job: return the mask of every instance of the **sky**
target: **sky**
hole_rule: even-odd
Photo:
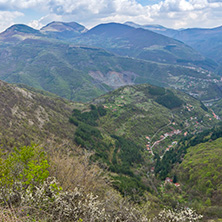
[[[216,27],[222,25],[222,0],[0,0],[0,31],[3,31],[10,26],[14,24],[25,24],[37,29],[53,21],[73,22],[74,21],[79,23],[89,28],[101,23],[116,22],[123,23],[127,21],[131,21],[142,25],[149,24],[159,24],[171,28],[179,29],[180,28],[191,28],[195,27],[208,28]]]

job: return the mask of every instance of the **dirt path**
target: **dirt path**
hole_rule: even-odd
[[[171,114],[172,115],[172,119],[170,121],[167,125],[165,125],[157,130],[150,140],[150,143],[153,139],[160,131],[169,126],[172,124],[174,117],[174,116],[175,115]],[[166,137],[164,137],[160,140],[158,140],[153,143],[153,144],[150,148],[151,154],[154,155],[153,150],[152,148],[158,143],[164,140]]]

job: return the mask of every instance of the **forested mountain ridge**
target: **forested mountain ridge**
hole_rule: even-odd
[[[167,37],[163,35],[158,34],[152,31],[147,30],[140,28],[134,28],[127,25],[116,23],[108,23],[106,24],[101,24],[91,29],[79,37],[74,40],[74,42],[91,46],[101,47],[106,49],[119,55],[126,56],[151,61],[167,64],[171,64],[186,65],[190,64],[210,69],[215,64],[210,64],[210,61],[207,61],[202,55],[183,43],[172,38]]]
[[[164,64],[125,57],[117,56],[103,49],[76,45],[53,38],[49,38],[38,31],[23,25],[16,25],[6,30],[2,35],[0,54],[0,79],[12,83],[22,83],[40,89],[55,93],[62,97],[76,101],[88,101],[116,88],[126,85],[149,83],[156,85],[168,87],[177,88],[203,100],[216,99],[222,97],[221,87],[222,83],[220,77],[213,74],[213,73],[203,69],[191,66],[182,66],[170,64]],[[5,33],[7,33],[7,38],[4,38]]]
[[[222,32],[222,28],[221,26],[213,28],[189,28],[180,30],[172,29],[167,28],[162,26],[148,25],[143,25],[143,26],[133,23],[129,22],[125,24],[127,24],[134,27],[140,28],[147,29],[166,36],[176,39],[183,42],[202,54],[203,55],[217,63],[218,65],[214,64],[214,67],[217,67],[215,71],[219,74],[221,74],[222,66],[222,59],[220,54],[222,42],[222,37],[221,39]]]

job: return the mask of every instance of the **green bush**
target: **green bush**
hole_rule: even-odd
[[[24,146],[19,148],[15,148],[13,152],[9,153],[5,158],[2,152],[1,154],[0,161],[1,164],[0,167],[0,183],[1,187],[11,187],[16,182],[21,182],[24,187],[35,186],[35,185],[43,182],[49,175],[49,170],[48,172],[49,165],[46,157],[46,153],[41,148],[36,145],[32,145],[30,146]]]
[[[18,148],[13,149],[15,150],[7,154],[3,155],[3,152],[1,152],[0,159],[0,205],[5,206],[11,205],[18,206],[21,204],[24,198],[23,198],[28,192],[35,193],[36,191],[36,186],[43,184],[45,180],[49,177],[49,164],[47,159],[46,154],[43,149],[36,145],[32,145],[30,146],[25,146]]]

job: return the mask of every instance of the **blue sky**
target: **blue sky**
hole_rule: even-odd
[[[162,0],[137,0],[137,2],[144,6],[149,5],[155,4],[160,2]]]
[[[139,24],[159,24],[171,28],[205,27],[214,27],[222,25],[222,0],[0,0],[0,31],[2,31],[13,24],[20,23],[26,24],[38,29],[52,21],[61,21],[68,22],[75,21],[80,23],[88,28],[90,28],[100,23],[114,22],[118,22],[122,23],[128,21],[132,21]]]

